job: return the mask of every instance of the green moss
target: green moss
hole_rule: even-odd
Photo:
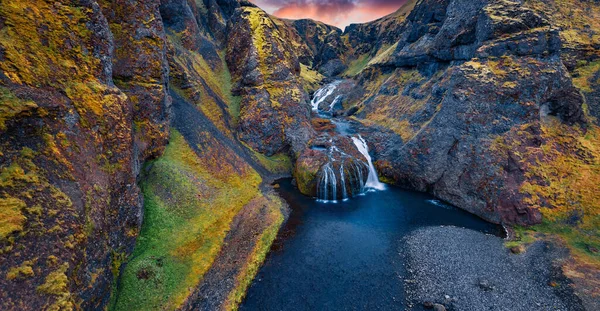
[[[228,150],[214,149],[218,144],[203,148],[203,153],[196,153],[178,132],[172,131],[170,143],[163,156],[152,163],[147,177],[141,185],[145,201],[145,218],[135,251],[122,274],[118,296],[114,310],[175,310],[184,302],[199,283],[217,255],[229,228],[230,223],[241,208],[260,193],[258,186],[261,182],[260,176],[248,166],[244,164]]]
[[[359,74],[369,63],[371,59],[368,54],[363,54],[356,59],[351,62],[346,70],[343,74],[344,76],[353,77]]]
[[[248,145],[244,144],[245,147],[252,152],[255,159],[266,169],[271,173],[276,174],[284,174],[289,173],[293,170],[293,165],[292,161],[288,155],[283,153],[278,154],[271,156],[267,156],[258,152],[254,150]]]

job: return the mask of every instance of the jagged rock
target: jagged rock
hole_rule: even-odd
[[[585,123],[582,97],[571,81],[570,74],[561,61],[560,33],[546,14],[515,2],[495,1],[422,1],[409,15],[402,26],[403,32],[393,52],[368,66],[360,75],[360,82],[366,90],[376,85],[376,90],[364,98],[356,116],[388,127],[401,136],[406,143],[403,147],[384,143],[377,154],[379,171],[402,186],[428,192],[493,222],[528,224],[541,222],[540,210],[526,204],[526,196],[519,190],[526,179],[521,162],[509,153],[495,152],[494,137],[502,136],[519,127],[528,128],[527,145],[539,147],[542,142],[539,121],[554,115],[568,125]],[[391,72],[382,84],[378,78]]]
[[[301,154],[296,163],[294,175],[299,190],[304,194],[313,197],[318,197],[328,200],[337,200],[351,197],[362,192],[368,176],[368,168],[365,158],[358,150],[350,138],[344,136],[336,135],[332,137],[328,135],[324,135],[319,137],[312,142],[310,146]],[[335,193],[331,194],[334,191],[333,184],[335,184]],[[330,184],[328,189],[326,181]]]
[[[242,96],[239,127],[240,138],[255,149],[267,155],[273,155],[291,148],[292,152],[297,157],[313,134],[308,120],[310,112],[308,97],[299,79],[300,65],[297,57],[291,47],[283,41],[281,33],[273,20],[261,9],[249,7],[243,7],[236,10],[228,26],[229,32],[227,62],[232,71],[234,83],[234,92]]]
[[[0,112],[0,170],[2,174],[0,185],[1,213],[6,213],[6,203],[19,207],[14,216],[18,221],[0,236],[0,310],[82,309],[93,310],[103,309],[109,301],[111,288],[123,260],[132,252],[142,219],[142,201],[137,182],[141,162],[160,155],[165,146],[169,129],[169,104],[165,35],[159,14],[159,1],[136,1],[135,10],[129,1],[26,1],[3,1],[0,7]],[[11,270],[21,272],[18,279],[4,276]]]

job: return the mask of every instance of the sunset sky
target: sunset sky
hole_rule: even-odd
[[[373,20],[391,13],[397,10],[407,0],[326,0],[322,1],[314,0],[250,0],[254,3],[265,10],[269,13],[282,18],[295,19],[309,18],[321,21],[342,28],[352,23],[360,23]]]

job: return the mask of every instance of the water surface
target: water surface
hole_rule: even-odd
[[[291,180],[283,180],[279,192],[292,208],[292,214],[276,240],[271,251],[250,288],[246,298],[239,308],[243,310],[404,310],[403,284],[405,275],[402,252],[402,238],[412,230],[427,226],[455,226],[468,228],[491,234],[502,235],[502,228],[488,223],[468,213],[443,203],[425,194],[406,191],[391,187],[384,191],[370,192],[341,203],[320,203],[299,193],[291,184]]]

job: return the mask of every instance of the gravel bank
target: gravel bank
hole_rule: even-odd
[[[443,304],[448,310],[473,311],[495,310],[510,311],[553,310],[583,310],[580,301],[573,295],[568,282],[560,273],[556,261],[567,256],[564,251],[543,242],[537,242],[529,247],[525,253],[516,255],[505,248],[501,238],[466,229],[451,227],[431,227],[417,230],[407,236],[400,251],[406,258],[408,273],[405,288],[408,306],[416,310],[423,309],[423,302],[431,302]]]

